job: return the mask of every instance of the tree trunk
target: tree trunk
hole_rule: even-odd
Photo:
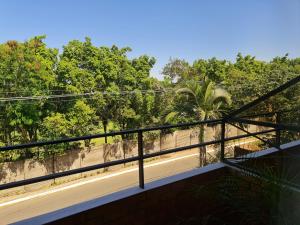
[[[107,133],[107,129],[108,121],[107,120],[103,120],[103,126],[105,135]],[[107,144],[107,136],[104,137],[105,141],[105,144]]]
[[[22,143],[21,141],[22,144],[30,142],[30,140],[28,136],[27,130],[25,128],[21,127],[20,126],[19,131],[21,134],[21,139]]]
[[[202,167],[206,165],[206,146],[203,146],[199,147],[199,167]],[[199,134],[199,143],[204,143],[204,139],[205,125],[201,124],[203,125],[200,125]]]
[[[9,130],[8,133],[8,143],[9,145],[13,145],[13,141],[11,132]]]
[[[37,140],[37,128],[35,127],[29,127],[27,132],[28,132],[29,141],[32,142],[36,142]]]
[[[84,140],[84,143],[85,147],[90,148],[91,146],[91,139],[86,139],[88,140]]]
[[[122,142],[122,147],[123,159],[127,158],[126,157],[126,146],[125,142],[126,138],[124,134],[122,136],[121,134]],[[124,164],[125,166],[125,163]]]
[[[4,129],[4,131],[3,142],[4,142],[6,146],[12,145],[12,140],[11,131],[10,133],[8,129]]]

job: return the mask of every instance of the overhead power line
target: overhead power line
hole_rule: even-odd
[[[31,91],[29,90],[16,90],[14,91],[0,91],[0,94],[18,94],[27,93]],[[46,91],[51,92],[62,92],[66,90],[53,89],[49,89]]]
[[[78,97],[85,97],[94,96],[98,94],[107,95],[116,95],[133,94],[140,93],[144,94],[149,93],[164,93],[169,92],[174,90],[169,88],[170,89],[150,90],[139,90],[127,91],[111,92],[105,91],[101,92],[97,91],[93,92],[81,93],[63,94],[59,95],[44,95],[30,96],[26,96],[10,97],[0,98],[0,102],[23,101],[32,100],[38,100],[57,99],[65,98]]]

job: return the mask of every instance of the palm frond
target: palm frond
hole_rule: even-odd
[[[176,90],[176,93],[179,94],[190,94],[194,96],[195,96],[195,92],[194,94],[193,90],[189,89],[191,88],[186,87],[184,88],[180,88]]]
[[[221,88],[218,88],[214,89],[214,92],[212,102],[218,103],[216,102],[222,102],[226,104],[231,105],[232,102],[230,94],[225,90]]]
[[[187,81],[183,84],[186,86],[180,88],[175,92],[178,94],[186,94],[190,97],[188,100],[194,111],[196,115],[197,119],[203,119],[216,118],[220,116],[221,106],[225,104],[231,104],[231,97],[229,93],[225,90],[221,88],[216,86],[214,82],[208,79],[206,79],[199,83],[192,80]]]
[[[198,112],[199,116],[198,114],[200,120],[205,120],[207,116],[207,115],[206,111],[201,108],[198,108]]]
[[[178,112],[172,111],[174,112],[171,112],[168,114],[167,115],[165,118],[165,122],[168,123],[172,123],[177,116],[178,116]]]
[[[208,103],[209,101],[209,99],[213,97],[215,93],[213,92],[215,91],[214,87],[214,83],[212,82],[208,82],[206,85],[206,89],[204,95],[204,103]]]

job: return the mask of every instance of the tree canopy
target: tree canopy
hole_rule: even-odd
[[[45,36],[37,36],[23,42],[10,41],[0,44],[0,126],[0,146],[85,135],[116,130],[130,129],[169,123],[187,122],[221,116],[220,112],[226,112],[238,108],[300,74],[300,58],[290,59],[287,54],[282,57],[276,57],[269,62],[258,60],[253,56],[237,54],[235,62],[215,58],[207,59],[197,59],[192,64],[183,59],[171,58],[162,71],[165,79],[161,81],[149,75],[156,61],[154,57],[143,55],[133,58],[128,57],[130,47],[104,46],[95,46],[89,37],[83,41],[73,40],[64,46],[61,52],[57,49],[48,47],[45,43]],[[276,100],[271,100],[261,108],[273,110],[279,102],[288,107],[287,99],[300,93],[299,88],[295,88],[279,96]],[[221,104],[221,99],[226,101],[231,100],[232,104]],[[190,98],[189,91],[194,93],[197,98]],[[14,158],[22,157],[20,152]],[[132,137],[122,136],[124,140]],[[89,141],[85,143],[86,147],[90,145]],[[36,154],[29,151],[27,155]]]

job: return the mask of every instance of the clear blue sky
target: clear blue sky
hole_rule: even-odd
[[[290,53],[290,57],[300,57],[300,0],[167,0],[75,0],[0,0],[0,43],[12,39],[23,41],[35,35],[47,34],[46,42],[51,47],[60,48],[70,40],[75,39],[84,40],[84,36],[89,36],[96,45],[110,45],[115,44],[121,47],[130,46],[133,50],[130,57],[146,54],[157,57],[157,63],[152,72],[153,76],[162,77],[158,74],[171,57],[183,58],[191,62],[198,58],[209,58],[214,56],[218,58],[233,60],[238,52],[254,55],[259,59],[268,60],[276,56]]]

